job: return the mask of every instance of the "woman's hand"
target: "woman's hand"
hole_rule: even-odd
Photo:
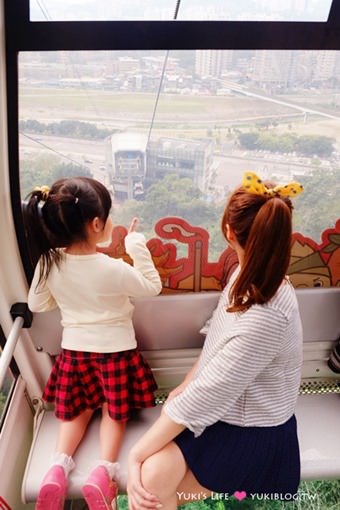
[[[142,462],[138,461],[131,452],[129,456],[128,465],[128,475],[127,490],[128,498],[129,510],[158,509],[162,506],[158,498],[146,491],[142,485],[141,480],[141,470]]]

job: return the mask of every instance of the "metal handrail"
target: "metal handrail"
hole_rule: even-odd
[[[14,321],[10,332],[5,345],[1,353],[0,362],[0,388],[1,388],[6,375],[13,356],[14,351],[16,347],[19,337],[25,321],[24,317],[17,316]]]

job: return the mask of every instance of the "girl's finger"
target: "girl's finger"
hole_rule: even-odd
[[[134,232],[136,231],[136,227],[138,222],[138,218],[136,217],[134,217],[131,222],[128,230],[129,233]]]

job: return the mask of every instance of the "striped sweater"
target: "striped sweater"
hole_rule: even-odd
[[[226,311],[229,290],[233,277],[222,294],[212,320],[194,377],[184,391],[166,404],[164,410],[173,421],[185,425],[198,437],[206,427],[220,420],[232,424],[243,426],[274,426],[284,423],[294,413],[300,382],[302,359],[302,328],[295,291],[289,282],[285,282],[278,290],[275,296],[267,304],[251,306],[245,313],[230,313]]]

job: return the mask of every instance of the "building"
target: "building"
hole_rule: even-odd
[[[191,179],[201,191],[206,192],[207,178],[212,162],[212,144],[210,140],[203,141],[169,138],[160,138],[147,141],[147,136],[142,134],[125,132],[112,135],[108,161],[108,166],[112,166],[112,182],[115,198],[119,200],[126,199],[143,199],[145,189],[164,178],[168,174],[173,174]]]
[[[313,82],[320,83],[330,80],[332,80],[337,76],[337,71],[339,60],[339,54],[335,51],[319,51],[315,53],[315,60],[313,68]]]
[[[158,138],[160,139],[150,141],[147,148],[147,168],[146,177],[148,184],[159,181],[166,175],[172,173],[179,175],[181,177],[189,177],[203,192],[205,187],[206,175],[212,162],[212,142],[208,140],[206,141],[166,138]]]
[[[256,84],[266,89],[279,88],[285,89],[294,84],[299,76],[298,56],[296,51],[267,51],[259,50],[256,51],[253,63],[253,69],[250,75],[251,80]]]
[[[146,154],[147,136],[139,133],[119,133],[112,135],[111,140],[112,174],[112,181],[115,197],[119,199],[124,199],[141,198],[144,193],[143,188],[143,183],[146,173]]]
[[[196,50],[195,55],[195,70],[196,74],[202,77],[220,77],[223,69],[224,69],[224,54],[227,53],[222,50]]]

